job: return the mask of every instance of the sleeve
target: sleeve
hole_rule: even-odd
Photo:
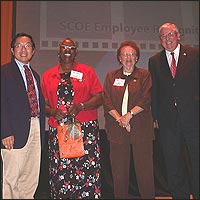
[[[111,75],[109,72],[106,76],[105,81],[104,79],[103,92],[103,104],[104,110],[107,114],[110,110],[116,109],[115,108],[112,102],[112,93],[111,89],[112,91],[113,80],[111,79]]]
[[[45,77],[47,77],[45,72],[42,77],[42,82],[41,86],[43,95],[46,100],[47,98],[47,94],[46,81],[47,78]]]
[[[152,79],[152,86],[151,99],[152,97],[151,106],[151,110],[154,121],[158,119],[158,110],[157,106],[158,104],[157,100],[158,101],[157,97],[158,89],[158,85],[156,79],[156,73],[154,67],[155,64],[154,64],[152,59],[150,57],[148,64],[148,68],[150,72]]]
[[[1,69],[1,139],[2,139],[11,135],[12,131],[10,124],[10,110],[7,99],[7,92],[9,92],[9,90],[7,90],[7,81],[6,77],[7,77],[5,73],[3,72],[6,70]]]
[[[91,91],[91,94],[94,94],[102,92],[103,90],[102,86],[98,77],[95,72],[93,68],[91,68],[91,73],[90,71],[91,77],[91,82],[90,82],[92,85],[90,93]]]
[[[152,82],[151,75],[149,71],[145,70],[143,74],[142,82],[141,87],[141,97],[137,100],[136,105],[144,109],[145,110],[149,110],[151,102],[151,98]]]

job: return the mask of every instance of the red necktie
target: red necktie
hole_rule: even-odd
[[[39,112],[38,108],[38,104],[36,92],[35,88],[34,83],[33,77],[30,70],[27,65],[24,65],[26,78],[27,82],[27,94],[28,96],[31,109],[31,117],[33,117],[38,116]]]
[[[174,56],[174,52],[171,52],[172,57],[171,68],[170,66],[171,73],[174,79],[176,72],[176,62]]]

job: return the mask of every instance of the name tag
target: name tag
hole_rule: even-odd
[[[117,86],[124,86],[125,82],[125,79],[115,79],[114,84],[112,85]]]
[[[83,73],[81,72],[76,71],[72,70],[71,71],[70,77],[75,78],[81,80],[82,80],[83,76]]]

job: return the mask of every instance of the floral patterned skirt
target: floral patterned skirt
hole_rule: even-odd
[[[98,199],[101,197],[101,193],[100,172],[101,167],[100,162],[100,140],[99,125],[97,120],[81,123],[84,144],[85,154],[83,157],[77,158],[59,158],[59,150],[57,132],[56,128],[49,127],[48,145],[49,167],[49,174],[50,194],[52,199]]]

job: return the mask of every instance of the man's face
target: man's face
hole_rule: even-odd
[[[25,36],[22,36],[17,38],[13,48],[11,48],[11,52],[12,52],[14,57],[21,62],[25,64],[26,64],[30,61],[34,54],[34,52],[35,52],[31,42],[30,38],[29,38]]]
[[[165,27],[161,29],[160,33],[160,37],[161,45],[167,50],[171,52],[174,51],[174,50],[177,46],[180,40],[180,33],[178,33],[173,29],[175,28],[168,26],[170,27]]]

